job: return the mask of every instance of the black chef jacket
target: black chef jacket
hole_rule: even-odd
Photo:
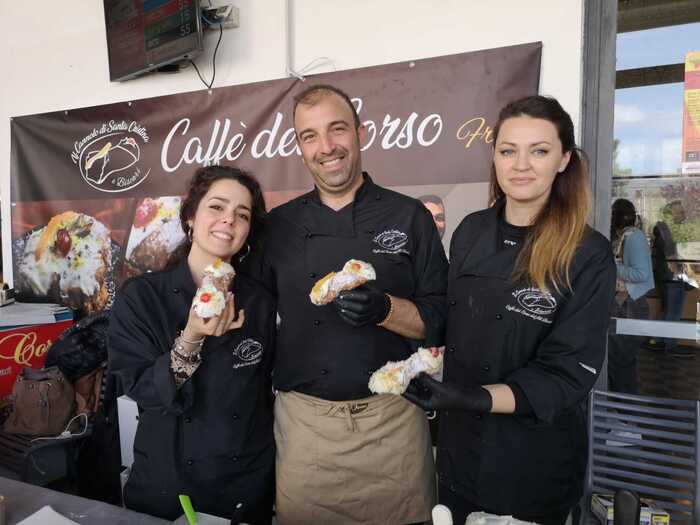
[[[438,471],[440,483],[481,508],[504,515],[542,514],[564,510],[579,500],[585,471],[587,435],[582,403],[598,377],[604,360],[607,329],[615,290],[616,269],[608,241],[598,233],[588,228],[570,268],[572,291],[546,293],[526,283],[513,281],[511,277],[519,249],[502,249],[499,245],[498,222],[502,204],[466,217],[454,234],[451,243],[451,261],[448,285],[448,313],[444,381],[464,385],[508,383],[520,389],[533,409],[526,415],[476,415],[461,411],[444,411],[441,415],[438,455]]]
[[[351,400],[369,396],[368,383],[369,375],[388,361],[406,359],[412,351],[412,342],[386,329],[373,325],[356,328],[344,322],[338,315],[333,305],[317,306],[310,302],[309,293],[317,280],[332,271],[339,271],[350,258],[367,261],[374,266],[377,276],[374,286],[394,296],[409,299],[415,304],[426,327],[425,345],[441,346],[444,332],[447,260],[431,215],[418,200],[375,185],[368,175],[364,174],[364,181],[351,204],[336,212],[321,203],[316,189],[273,210],[269,215],[264,267],[266,284],[277,294],[281,326],[278,335],[274,376],[275,387],[282,391],[296,391],[328,400]]]
[[[192,377],[177,389],[170,366],[170,352],[175,338],[184,327],[196,289],[185,260],[172,270],[142,275],[127,282],[117,296],[110,320],[109,338],[111,370],[120,378],[126,394],[137,402],[140,415],[134,446],[134,464],[124,492],[126,506],[171,520],[182,514],[177,494],[190,494],[195,509],[228,518],[237,502],[244,502],[247,510],[245,522],[269,524],[274,483],[274,446],[272,424],[271,366],[273,358],[275,326],[275,304],[268,292],[260,285],[240,274],[235,277],[232,287],[237,307],[245,309],[245,322],[242,328],[217,337],[208,337],[203,346],[201,364]]]

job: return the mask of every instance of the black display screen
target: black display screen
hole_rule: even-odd
[[[170,63],[193,58],[202,51],[202,30],[199,13],[199,0],[103,0],[104,6],[109,60],[110,80],[115,81],[127,80],[140,74]]]

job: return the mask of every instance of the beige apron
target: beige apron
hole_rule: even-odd
[[[434,463],[427,421],[423,411],[399,396],[382,395],[346,402],[333,402],[294,392],[278,392],[275,404],[275,436],[277,448],[276,473],[276,517],[282,525],[324,525],[361,524],[394,525],[427,521],[435,499],[435,482]]]

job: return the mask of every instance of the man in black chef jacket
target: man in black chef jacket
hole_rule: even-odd
[[[264,264],[264,280],[277,295],[281,323],[276,350],[274,380],[278,394],[275,405],[275,435],[277,443],[277,516],[284,525],[302,524],[391,522],[410,523],[428,520],[434,500],[434,468],[425,414],[400,396],[386,395],[371,396],[367,386],[370,375],[388,361],[405,360],[418,346],[438,346],[443,344],[447,263],[432,216],[419,201],[380,187],[361,168],[360,146],[366,132],[348,96],[334,86],[316,84],[295,97],[294,126],[303,161],[314,181],[315,189],[270,212]],[[377,274],[376,281],[342,294],[331,304],[316,307],[308,298],[315,281],[332,271],[339,271],[350,258],[371,262]]]

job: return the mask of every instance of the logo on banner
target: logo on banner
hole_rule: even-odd
[[[149,176],[150,169],[144,171],[140,165],[142,145],[149,141],[149,136],[146,128],[133,121],[109,121],[74,143],[74,148],[71,154],[71,158],[78,167],[84,181],[93,188],[100,191],[112,193],[126,191],[139,185]]]
[[[402,253],[409,254],[408,250],[404,249],[404,247],[408,241],[408,237],[406,233],[396,230],[387,230],[374,237],[373,241],[380,247],[373,249],[373,253],[387,253],[391,254]]]
[[[262,358],[263,348],[262,344],[255,340],[250,338],[247,338],[241,342],[234,348],[233,353],[234,361],[238,361],[233,364],[233,369],[254,365],[260,362]]]

